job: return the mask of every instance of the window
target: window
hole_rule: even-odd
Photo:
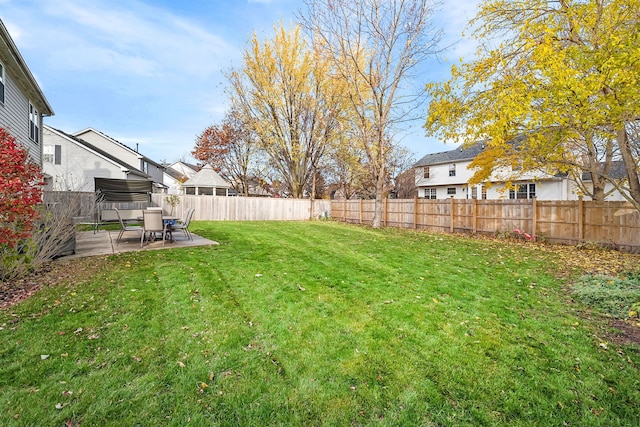
[[[424,197],[427,199],[434,199],[438,198],[435,196],[437,195],[436,188],[426,188],[425,191]]]
[[[447,189],[447,195],[455,195],[456,193],[456,188],[454,187],[450,187],[448,188]]]
[[[423,168],[423,178],[426,179],[430,178],[430,168],[428,166]]]
[[[5,98],[5,78],[4,67],[2,63],[0,63],[0,102],[4,104]]]
[[[37,109],[30,103],[29,106],[29,138],[37,144],[39,144],[40,140],[40,123],[39,119],[40,117]]]
[[[487,190],[486,186],[483,185],[481,188],[481,198],[484,200],[488,199],[487,198]]]
[[[515,189],[513,188],[509,190],[509,199],[530,199],[536,197],[536,185],[532,183],[530,184],[524,184],[518,185]]]
[[[141,171],[146,174],[148,174],[148,162],[141,160]]]
[[[455,177],[456,175],[456,166],[455,164],[451,164],[449,167],[449,176],[451,177]]]
[[[190,195],[195,195],[195,187],[186,187],[185,190],[185,194]]]
[[[53,163],[54,161],[54,146],[50,145],[45,145],[43,148],[43,162],[46,163]]]
[[[226,188],[216,188],[216,193],[215,191],[216,196],[227,196],[227,193]]]
[[[471,198],[473,199],[477,199],[477,187],[475,186],[474,185],[471,189]]]
[[[57,165],[61,165],[61,145],[45,145],[43,148],[43,163],[52,163]]]

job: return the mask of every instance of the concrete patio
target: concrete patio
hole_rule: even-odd
[[[145,242],[144,246],[140,248],[140,234],[133,232],[125,232],[119,243],[115,243],[120,230],[99,230],[96,232],[91,231],[79,232],[76,233],[76,243],[75,254],[62,257],[59,260],[68,260],[83,257],[144,250],[151,250],[170,249],[214,245],[218,245],[219,243],[191,233],[194,240],[189,240],[181,233],[175,233],[174,242],[166,241],[163,247],[162,240],[158,240],[149,243]]]

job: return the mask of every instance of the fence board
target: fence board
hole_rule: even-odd
[[[448,199],[444,200],[410,199],[406,200],[395,199],[386,202],[383,219],[388,227],[410,228],[439,232],[456,232],[493,234],[510,233],[517,229],[536,234],[551,242],[576,245],[581,243],[588,242],[632,252],[640,252],[640,213],[629,204],[624,202],[559,201],[515,200],[508,199],[499,200]],[[331,202],[332,217],[337,220],[351,222],[373,223],[374,202],[370,200],[341,200]]]

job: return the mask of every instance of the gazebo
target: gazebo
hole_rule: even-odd
[[[228,196],[230,185],[213,169],[211,165],[207,164],[192,177],[182,184],[183,189],[185,194],[190,195],[201,195],[224,196]]]

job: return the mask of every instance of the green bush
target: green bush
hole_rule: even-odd
[[[587,275],[580,278],[578,282],[574,284],[573,289],[576,294],[582,302],[605,313],[617,318],[624,319],[629,317],[629,313],[634,305],[640,303],[640,272],[632,272],[620,277],[612,277],[600,275]]]

